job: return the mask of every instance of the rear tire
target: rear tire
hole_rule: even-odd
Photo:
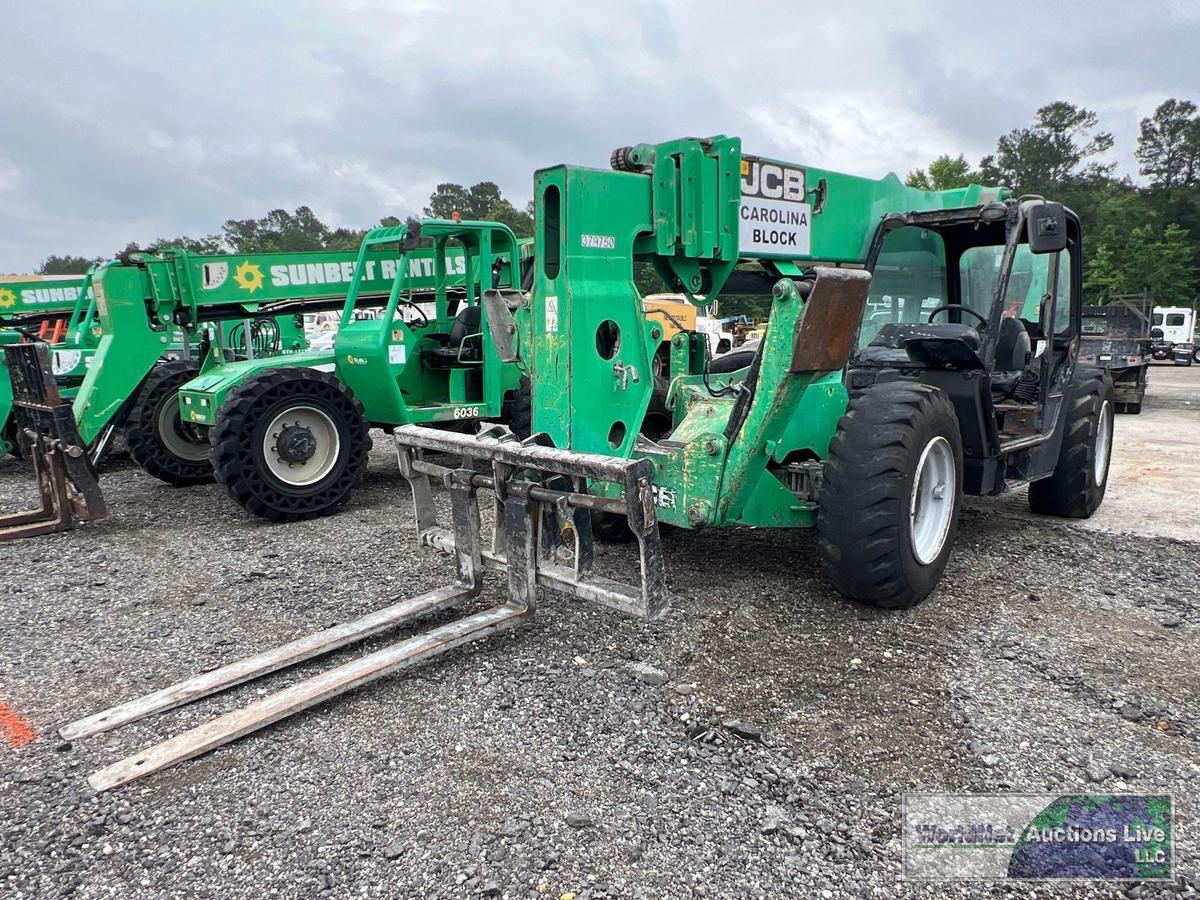
[[[934,590],[940,580],[955,540],[961,499],[963,459],[958,420],[951,400],[939,389],[912,382],[893,382],[875,385],[853,397],[831,443],[825,466],[817,523],[819,550],[825,574],[840,593],[854,600],[882,608],[899,609],[912,607]]]
[[[710,362],[708,369],[709,375],[731,373],[747,367],[752,364],[755,354],[755,350],[735,350],[714,358]]]
[[[363,407],[348,387],[329,374],[312,369],[282,367],[261,372],[233,390],[218,414],[212,433],[213,463],[217,479],[237,503],[252,514],[274,522],[292,522],[331,514],[343,507],[366,472],[368,452],[372,444]]]
[[[210,456],[211,448],[206,435],[180,419],[178,390],[198,375],[198,366],[192,361],[176,360],[156,364],[139,387],[125,424],[125,443],[132,459],[145,471],[168,484],[186,486],[212,483],[215,479]]]
[[[1099,506],[1105,494],[1112,447],[1114,402],[1112,381],[1105,372],[1090,375],[1084,374],[1072,395],[1057,463],[1051,476],[1034,482],[1029,486],[1029,506],[1034,513],[1074,518],[1089,518]]]

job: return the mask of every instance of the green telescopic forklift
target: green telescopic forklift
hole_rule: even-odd
[[[914,605],[934,590],[951,552],[963,494],[996,495],[1025,486],[1035,513],[1089,517],[1104,498],[1113,425],[1112,386],[1105,374],[1078,363],[1081,299],[1081,225],[1063,205],[978,186],[934,193],[905,187],[893,176],[877,181],[742,154],[739,139],[720,136],[619,149],[608,172],[565,166],[541,170],[535,180],[538,262],[532,286],[532,337],[524,354],[533,382],[533,429],[564,464],[577,456],[569,475],[588,477],[590,495],[620,501],[645,558],[657,554],[657,521],[686,529],[724,527],[816,527],[821,564],[837,590],[861,602],[894,608]],[[662,333],[644,314],[628,274],[636,261],[651,261],[669,284],[702,308],[724,292],[769,293],[773,300],[766,335],[756,349],[722,362],[731,374],[716,376],[697,335],[678,335],[672,340],[671,430],[651,441],[641,428],[652,397],[647,373]],[[395,433],[402,454],[434,449],[521,467],[520,451],[493,449],[491,440],[445,436],[410,426]],[[584,458],[640,462],[647,467],[649,500],[602,473],[613,468]]]
[[[183,426],[211,433],[213,471],[233,500],[250,512],[273,521],[291,521],[329,514],[343,507],[366,471],[370,427],[392,428],[413,423],[460,429],[480,420],[501,420],[519,434],[529,434],[529,383],[518,361],[502,362],[492,342],[483,301],[486,296],[500,303],[516,334],[528,332],[527,301],[521,290],[522,272],[532,274],[527,241],[518,240],[507,226],[491,222],[427,220],[372,230],[361,244],[332,347],[278,357],[207,364],[199,376],[180,388]],[[370,285],[372,258],[382,252],[394,253],[402,273],[391,285],[380,317],[356,319],[352,314]]]
[[[608,170],[561,165],[535,173],[536,235],[527,335],[492,291],[481,297],[497,354],[528,369],[532,387],[532,434],[524,439],[497,423],[468,435],[411,424],[393,429],[400,468],[412,490],[419,545],[451,553],[457,566],[453,582],[78,720],[59,730],[63,739],[87,738],[479,598],[488,569],[502,573],[507,595],[501,602],[401,638],[107,766],[87,779],[94,790],[109,790],[209,751],[303,709],[471,642],[518,627],[534,613],[541,588],[566,593],[644,618],[660,617],[670,606],[658,523],[686,529],[735,527],[817,528],[818,559],[835,587],[849,598],[887,608],[911,607],[935,589],[952,549],[963,495],[995,495],[1027,485],[1032,511],[1070,517],[1091,516],[1104,497],[1113,424],[1112,386],[1104,373],[1079,364],[1082,230],[1078,218],[1061,204],[976,185],[937,193],[907,188],[893,175],[877,181],[743,154],[739,139],[719,136],[618,149]],[[669,429],[644,429],[657,390],[651,367],[664,339],[662,324],[647,316],[633,275],[636,262],[652,263],[670,289],[703,308],[723,294],[768,295],[772,303],[764,338],[740,357],[710,360],[706,335],[682,331],[670,337]],[[622,581],[594,568],[594,532],[616,532],[615,522],[637,543],[638,578]],[[490,540],[484,540],[481,491],[493,505]],[[448,488],[450,519],[434,497],[435,484]]]

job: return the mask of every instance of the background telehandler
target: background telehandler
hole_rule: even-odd
[[[201,375],[180,387],[183,427],[206,436],[211,427],[212,463],[216,476],[234,500],[250,512],[273,521],[293,521],[332,513],[345,504],[366,470],[370,426],[389,428],[412,423],[462,428],[480,419],[502,420],[518,433],[529,434],[529,384],[518,364],[501,362],[489,335],[481,299],[486,293],[498,298],[515,327],[528,334],[527,304],[521,292],[522,261],[530,242],[518,240],[506,225],[487,222],[427,220],[402,226],[377,228],[366,235],[352,273],[333,347],[276,357],[207,363]],[[384,251],[397,258],[401,274],[375,302],[385,306],[377,318],[355,318],[353,313],[372,289],[371,261]]]
[[[48,358],[59,398],[73,401],[87,376],[105,328],[98,314],[93,279],[98,266],[94,264],[83,277],[72,282],[76,286],[69,291],[75,298],[70,308],[52,308],[47,300],[40,304],[36,312],[15,320],[8,343],[43,341],[48,344]],[[167,363],[190,356],[189,337],[185,330],[173,326],[164,345],[161,334],[155,335],[158,362]],[[5,425],[0,435],[8,438],[2,449],[17,453],[12,412],[11,378],[5,369],[0,382],[0,421]],[[243,340],[244,320],[202,323],[202,330],[220,329],[220,344],[233,354],[244,353]],[[269,349],[263,337],[273,330],[260,323],[251,327],[252,334],[257,331],[258,353]],[[94,446],[93,461],[98,462],[109,444],[107,440]],[[114,425],[119,429],[124,422],[123,415]],[[62,289],[54,288],[52,296],[57,296]],[[284,327],[291,327],[290,317]],[[68,293],[61,293],[64,302]]]

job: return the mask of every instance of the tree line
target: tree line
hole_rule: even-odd
[[[181,247],[193,252],[205,254],[235,254],[331,250],[340,251],[357,251],[367,231],[326,225],[308,206],[302,206],[291,212],[276,208],[260,218],[228,219],[218,234],[161,238],[147,245],[131,243],[113,255],[156,247]],[[481,182],[469,187],[447,182],[437,185],[424,212],[427,217],[450,218],[456,213],[463,218],[499,221],[509,225],[520,238],[533,234],[532,202],[522,211],[502,196],[500,188],[494,182]],[[103,260],[71,255],[52,255],[43,260],[38,272],[47,275],[82,274],[92,264]],[[394,226],[402,223],[397,217],[384,217],[379,224],[383,226]]]
[[[1198,295],[1197,274],[1200,269],[1200,114],[1194,102],[1168,98],[1141,122],[1135,155],[1144,184],[1115,172],[1115,165],[1102,159],[1115,146],[1112,134],[1102,130],[1096,113],[1062,100],[1040,107],[1031,125],[1014,129],[998,139],[995,151],[972,166],[963,154],[945,154],[907,175],[906,184],[923,189],[950,189],[974,182],[1011,187],[1017,195],[1035,194],[1064,202],[1079,214],[1084,225],[1085,300],[1100,304],[1113,294],[1151,291],[1158,305],[1194,304]],[[181,246],[200,253],[241,253],[357,249],[365,231],[326,225],[305,205],[290,213],[278,208],[257,219],[228,219],[219,234],[159,239],[156,246]],[[450,182],[438,184],[424,210],[425,216],[497,220],[509,225],[519,237],[533,233],[533,203],[518,209],[493,182],[484,181],[468,187]],[[75,256],[49,256],[40,267],[43,274],[82,273],[93,260]],[[645,290],[659,290],[654,284],[639,271],[638,283]],[[381,219],[383,225],[399,224],[399,218]]]

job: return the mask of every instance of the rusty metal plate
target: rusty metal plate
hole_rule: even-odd
[[[842,369],[853,351],[870,286],[871,276],[866,270],[816,267],[816,280],[795,333],[790,370],[792,374],[815,371],[834,371]]]

